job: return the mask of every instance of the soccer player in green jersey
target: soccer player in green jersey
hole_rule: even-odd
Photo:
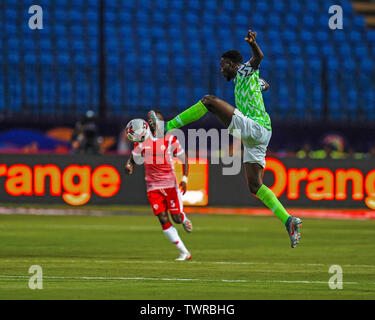
[[[199,119],[209,112],[215,114],[228,129],[232,135],[235,129],[240,130],[242,142],[244,146],[244,166],[248,185],[250,192],[257,196],[285,225],[291,241],[291,248],[296,247],[300,239],[302,222],[299,218],[290,216],[273,192],[263,184],[263,174],[265,166],[266,151],[272,134],[271,120],[265,109],[261,90],[267,88],[267,84],[259,76],[259,65],[264,56],[256,40],[256,32],[249,30],[245,39],[251,48],[252,58],[244,64],[241,53],[236,50],[227,51],[222,55],[220,63],[223,76],[229,81],[234,80],[235,86],[235,107],[224,101],[212,95],[206,95],[200,101],[183,112],[166,124],[159,121],[153,111],[149,111],[149,124],[160,134],[164,134],[164,130],[168,131],[179,128]]]

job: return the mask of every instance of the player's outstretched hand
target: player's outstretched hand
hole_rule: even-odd
[[[249,30],[248,31],[246,38],[245,36],[245,41],[249,43],[250,44],[254,43],[256,39],[257,33],[251,30],[251,29]]]
[[[125,173],[130,175],[134,173],[133,172],[134,167],[132,163],[128,162],[125,166]]]
[[[183,195],[185,194],[187,190],[187,186],[186,182],[182,181],[179,186]]]

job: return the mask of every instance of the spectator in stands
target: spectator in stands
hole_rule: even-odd
[[[80,154],[100,154],[100,145],[101,137],[99,137],[96,123],[95,114],[93,110],[87,111],[83,120],[76,123],[75,130],[72,135],[71,145],[73,153]]]
[[[375,159],[375,143],[370,149],[368,155],[367,153],[367,157],[371,159]]]
[[[341,159],[345,158],[345,153],[341,151],[337,150],[337,148],[335,144],[331,143],[324,143],[323,148],[318,150],[315,150],[311,152],[311,158],[316,159],[328,159],[326,158],[335,159]]]
[[[363,159],[365,156],[365,154],[361,152],[357,152],[352,148],[348,148],[348,151],[347,149],[345,156],[346,154],[346,158],[351,159]]]
[[[312,148],[310,144],[309,143],[305,143],[302,148],[301,150],[297,151],[297,155],[296,153],[297,158],[302,159],[307,158],[311,158],[312,156]]]

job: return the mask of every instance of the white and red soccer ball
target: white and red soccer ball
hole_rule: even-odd
[[[141,119],[132,119],[127,125],[125,129],[125,133],[128,139],[132,142],[136,142],[138,143],[143,142],[148,139],[151,133],[148,123],[145,120]]]

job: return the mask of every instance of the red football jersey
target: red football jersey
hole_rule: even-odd
[[[147,191],[170,188],[177,186],[173,163],[173,157],[181,155],[184,151],[176,137],[172,135],[167,134],[164,138],[160,139],[155,138],[151,135],[147,140],[142,143],[135,143],[132,153],[136,161],[136,157],[143,157],[145,168],[145,178],[147,186]]]

